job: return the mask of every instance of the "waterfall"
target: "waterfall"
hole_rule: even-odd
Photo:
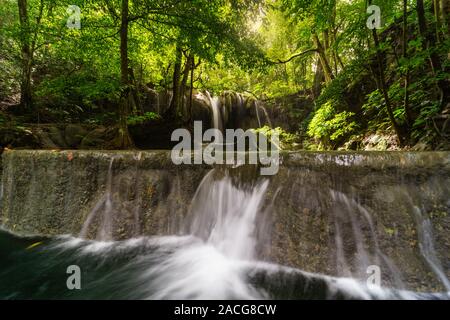
[[[263,104],[261,107],[263,111],[266,118],[267,122],[269,126],[269,127],[273,128],[272,122],[265,106]]]
[[[268,180],[256,182],[249,191],[233,185],[231,177],[227,175],[220,179],[215,178],[216,171],[212,170],[204,179],[200,185],[192,201],[190,213],[192,220],[189,230],[192,235],[198,236],[216,248],[225,255],[230,258],[251,260],[255,257],[257,216],[260,211],[268,185]],[[258,221],[259,226],[263,225],[264,221]]]
[[[240,113],[243,108],[244,102],[243,96],[241,94],[237,94],[238,102],[238,109]]]
[[[222,115],[221,116],[220,103],[220,97],[214,96],[216,97],[212,97],[208,90],[207,92],[206,90],[206,95],[209,101],[209,103],[211,107],[213,115],[213,125],[215,129],[219,129],[221,131],[223,130]]]
[[[156,110],[157,114],[162,114],[160,104],[160,97],[158,92],[156,91],[155,90],[156,94]]]
[[[256,113],[256,114],[258,122],[258,127],[261,128],[261,122],[259,114],[259,108],[258,101],[256,101],[254,102]]]
[[[101,225],[97,233],[97,239],[101,241],[111,241],[113,238],[113,222],[114,210],[112,198],[112,184],[113,174],[112,170],[114,161],[114,158],[111,158],[109,165],[107,177],[107,188],[105,193],[98,202],[88,216],[84,223],[79,236],[82,238],[86,238],[89,232],[89,228],[94,220],[97,216],[100,211],[103,210],[101,221]]]
[[[214,128],[217,129],[222,130],[222,118],[220,108],[220,101],[219,97],[214,97],[211,101],[212,111],[213,109],[214,124]]]
[[[133,208],[134,231],[133,233],[135,237],[137,237],[141,234],[140,225],[140,212],[142,201],[142,199],[139,194],[135,199],[133,206]],[[140,152],[136,155],[135,160],[136,160],[135,169],[135,173],[134,186],[135,190],[138,190],[140,179],[140,175],[139,164],[142,158],[142,152]]]
[[[410,155],[394,154],[380,160],[377,155],[337,155],[296,153],[275,177],[261,177],[256,166],[206,168],[198,165],[174,170],[165,152],[69,152],[43,152],[10,152],[4,157],[0,192],[3,225],[11,230],[28,234],[35,229],[49,237],[19,238],[0,229],[0,257],[4,251],[12,260],[0,263],[0,298],[35,298],[166,299],[278,299],[309,298],[318,299],[341,298],[376,299],[449,299],[448,262],[445,240],[448,215],[448,174],[435,174],[431,179],[421,166],[431,163],[428,153]],[[73,263],[83,269],[83,289],[78,292],[60,291],[61,273],[58,268]],[[367,285],[367,268],[373,265],[380,266],[382,287]],[[52,224],[66,226],[52,233],[44,233]],[[401,162],[400,176],[389,171]],[[42,284],[43,290],[29,291],[35,283]],[[438,158],[431,168],[444,167]],[[21,224],[30,229],[13,229]],[[73,233],[80,237],[56,235]],[[39,215],[45,208],[50,208],[47,214]]]
[[[226,92],[219,96],[212,96],[209,91],[205,90],[204,92],[196,93],[195,98],[202,101],[203,104],[208,106],[211,112],[211,126],[216,129],[223,131],[226,126],[233,125],[237,129],[241,128],[245,130],[250,128],[248,125],[261,127],[266,124],[272,127],[272,123],[267,110],[258,100],[250,99],[246,101],[246,97],[239,93],[232,93]],[[253,120],[256,116],[257,124],[248,120]],[[256,113],[250,112],[250,108],[254,108],[255,112]]]
[[[119,193],[120,183],[122,176],[114,175],[113,166],[116,158],[112,157],[109,162],[105,189],[87,216],[79,233],[79,238],[90,238],[90,232],[96,231],[96,235],[95,239],[99,241],[111,241],[115,239],[114,233],[117,228],[117,223],[115,220],[120,216],[128,216],[128,220],[132,229],[129,234],[137,238],[141,233],[141,223],[140,218],[143,198],[141,194],[138,190],[142,183],[141,172],[139,167],[142,157],[142,151],[133,156],[134,164],[134,169],[131,174],[129,188],[134,191],[135,195],[133,200],[127,201],[121,198]]]
[[[172,236],[148,238],[136,238],[125,241],[98,242],[63,236],[50,241],[42,240],[32,256],[34,268],[30,274],[29,261],[24,257],[12,267],[0,273],[3,289],[12,285],[7,273],[17,270],[28,276],[23,277],[25,292],[21,289],[22,282],[14,284],[15,291],[6,293],[0,287],[0,297],[20,298],[29,293],[27,281],[43,284],[43,288],[63,288],[59,291],[53,291],[57,298],[120,299],[209,299],[213,300],[232,299],[332,299],[336,298],[363,299],[444,299],[449,298],[444,294],[425,294],[368,286],[352,278],[334,278],[259,261],[255,251],[257,243],[262,240],[256,236],[265,232],[261,230],[264,196],[268,191],[269,182],[266,178],[242,184],[227,172],[212,170],[205,176],[192,200],[187,222],[188,227],[186,236]],[[60,282],[58,269],[61,263],[74,263],[89,271],[83,284],[83,290],[65,290],[62,286],[51,284]],[[108,213],[112,190],[112,159],[108,174],[108,190],[98,207],[105,206]],[[355,204],[342,193],[332,192],[334,198],[353,208]],[[55,297],[43,289],[32,293],[38,298]],[[6,242],[1,238],[12,237],[0,229],[0,244]],[[107,226],[103,225],[101,235],[108,237]],[[355,227],[355,237],[362,242],[362,236]],[[54,275],[55,279],[46,278],[39,280],[45,274]],[[19,248],[18,254],[23,256],[28,251]],[[93,210],[87,220],[97,213]],[[358,221],[353,215],[352,224]],[[58,262],[49,264],[48,259]],[[85,233],[89,224],[83,227]]]
[[[146,298],[151,299],[223,299],[227,298],[240,299],[261,299],[265,297],[264,293],[257,290],[246,279],[246,274],[243,266],[246,261],[252,261],[257,258],[255,252],[257,241],[257,228],[264,224],[256,219],[262,211],[263,200],[268,186],[268,180],[259,180],[247,187],[235,185],[229,173],[212,170],[204,178],[200,184],[191,204],[187,220],[186,237],[168,240],[170,243],[182,248],[173,252],[166,246],[159,252],[152,255],[152,259],[160,259],[163,252],[169,252],[167,258],[160,263],[151,266],[140,274],[136,280]],[[161,239],[157,241],[168,241]]]
[[[376,265],[385,268],[389,271],[388,275],[392,282],[396,287],[401,289],[405,287],[400,270],[382,251],[379,244],[378,237],[372,219],[372,214],[365,208],[356,201],[345,194],[331,189],[331,196],[337,205],[334,209],[335,216],[335,233],[336,255],[336,262],[338,271],[340,276],[353,276],[343,249],[343,239],[341,233],[341,225],[344,223],[343,218],[348,216],[353,234],[353,239],[357,249],[357,263],[352,267],[358,271],[356,276],[363,279],[366,274],[367,268],[371,265]],[[368,226],[370,233],[370,243],[366,243],[363,231],[363,226]],[[368,244],[373,247],[373,254],[367,250]],[[342,211],[339,205],[343,205]]]
[[[420,209],[416,206],[413,207],[414,214],[416,218],[419,238],[419,244],[420,250],[423,256],[431,269],[442,283],[448,292],[450,292],[450,282],[442,268],[442,264],[437,257],[435,248],[434,247],[434,243],[432,227],[431,223],[429,219],[424,217]]]

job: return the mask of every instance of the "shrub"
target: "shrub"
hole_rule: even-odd
[[[315,113],[308,127],[308,135],[320,141],[324,146],[335,145],[340,140],[353,134],[358,127],[355,121],[351,121],[355,114],[347,111],[336,113],[336,110],[331,101],[328,101],[319,108]]]
[[[157,113],[151,112],[146,112],[145,114],[141,115],[133,115],[128,117],[127,122],[129,126],[132,126],[141,125],[151,121],[160,119],[160,117]]]
[[[280,149],[284,150],[291,149],[295,144],[297,140],[297,136],[294,134],[289,133],[280,127],[272,128],[268,126],[264,126],[264,127],[252,130],[257,134],[260,133],[264,134],[267,138],[269,140],[270,140],[273,134],[277,134],[279,138],[279,141]]]

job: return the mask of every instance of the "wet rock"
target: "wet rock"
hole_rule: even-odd
[[[412,150],[415,151],[430,151],[431,147],[431,146],[423,142],[421,142],[417,143],[417,144],[413,146]]]
[[[28,149],[37,148],[39,145],[39,140],[34,133],[30,130],[26,128],[18,127],[4,127],[0,129],[0,146],[3,147]]]
[[[195,121],[202,121],[204,129],[208,129],[212,127],[212,113],[211,108],[207,101],[203,97],[198,95],[194,95],[192,107],[192,119]]]
[[[105,145],[107,141],[111,141],[108,139],[111,138],[106,127],[99,127],[89,132],[81,141],[80,145],[80,149],[100,149]]]
[[[36,132],[36,134],[38,138],[40,146],[40,148],[45,149],[57,149],[60,147],[54,143],[50,137],[48,132],[42,129],[37,129]]]
[[[145,85],[142,89],[142,102],[144,110],[144,112],[151,112],[160,113],[159,93],[155,90],[146,86]]]
[[[60,148],[67,148],[69,147],[66,141],[65,140],[63,130],[62,130],[57,127],[51,126],[47,128],[48,132],[48,135],[51,140],[54,144]]]
[[[81,142],[83,138],[87,135],[88,131],[80,125],[72,124],[68,124],[65,129],[65,133],[64,137],[66,142],[69,147],[74,148],[78,146]]]

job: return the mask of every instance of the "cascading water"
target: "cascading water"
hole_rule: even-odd
[[[246,260],[250,260],[255,258],[256,237],[257,217],[264,199],[264,195],[268,185],[268,180],[259,182],[249,190],[240,189],[232,183],[231,178],[227,175],[218,181],[214,176],[215,171],[211,171],[203,180],[193,200],[190,216],[193,218],[189,228],[189,233],[203,239],[228,257],[236,259]],[[259,226],[263,225],[264,221],[259,221]]]
[[[431,223],[429,219],[424,217],[421,211],[418,207],[414,207],[413,211],[416,216],[418,228],[419,236],[419,244],[420,250],[425,259],[429,265],[431,269],[437,276],[440,280],[448,292],[450,292],[450,282],[443,270],[441,263],[437,257],[436,254]]]
[[[112,235],[113,221],[114,211],[115,209],[112,202],[112,169],[114,161],[114,158],[111,158],[108,171],[107,186],[106,192],[90,213],[85,222],[79,235],[82,238],[86,238],[88,234],[90,225],[95,217],[101,212],[103,213],[101,220],[101,226],[98,231],[97,235],[97,239],[101,241],[110,241],[113,239]]]
[[[267,125],[272,126],[272,122],[270,118],[269,113],[261,101],[252,98],[236,92],[225,92],[218,96],[212,96],[208,90],[204,92],[200,92],[195,95],[195,99],[202,105],[206,106],[210,109],[211,115],[211,127],[222,131],[226,128],[241,128],[245,130],[258,128]]]
[[[207,92],[206,90],[206,94],[209,100],[211,107],[213,115],[213,122],[214,128],[219,130],[221,131],[223,130],[222,117],[220,107],[220,98],[216,96],[215,97],[211,97],[211,95],[208,90]]]
[[[393,285],[399,289],[403,289],[405,286],[402,279],[400,269],[381,251],[374,225],[370,214],[367,209],[362,206],[353,199],[342,193],[331,189],[331,195],[336,204],[334,209],[335,215],[335,227],[336,231],[335,240],[337,249],[336,254],[336,261],[338,273],[343,276],[363,278],[367,273],[368,267],[373,265],[382,267],[385,271],[385,277],[389,276]],[[344,240],[341,234],[341,228],[344,227],[345,220],[349,220],[357,253],[356,260],[351,268],[344,251],[343,244]],[[363,226],[367,226],[370,232],[370,239],[365,240],[362,229]],[[371,253],[367,249],[371,245],[373,249]],[[351,269],[355,270],[356,274],[352,273]]]
[[[258,127],[261,127],[261,120],[259,114],[259,105],[257,101],[256,100],[254,104],[255,106],[255,110],[258,122]]]
[[[160,104],[160,97],[159,93],[155,91],[156,93],[155,98],[156,96],[156,106],[155,108],[157,113],[159,114],[163,113],[162,112]]]
[[[273,179],[254,176],[251,170],[219,168],[214,169],[204,176],[179,227],[172,232],[173,236],[139,237],[123,241],[113,241],[121,227],[117,225],[116,218],[125,214],[134,226],[134,236],[146,232],[140,226],[143,199],[138,192],[125,203],[121,196],[124,175],[121,171],[121,156],[117,155],[104,164],[108,179],[104,180],[104,188],[92,210],[88,213],[78,238],[63,236],[50,238],[32,237],[18,237],[0,229],[0,298],[28,298],[167,299],[319,299],[447,299],[447,293],[417,293],[405,290],[400,266],[391,261],[390,254],[380,244],[377,221],[373,221],[374,212],[360,203],[357,198],[338,189],[332,189],[321,196],[331,198],[330,226],[334,226],[335,256],[339,278],[305,272],[300,270],[270,263],[264,252],[275,241],[268,230],[276,222],[275,199],[283,193],[283,186],[272,186]],[[421,253],[445,286],[447,277],[434,249],[430,222],[417,210],[416,215]],[[82,291],[67,291],[62,284],[67,280],[66,267],[75,264],[83,271]],[[366,268],[374,264],[380,266],[392,289],[365,284]],[[133,155],[134,166],[127,176],[136,191],[145,179],[141,171],[142,153]],[[10,170],[1,184],[12,189]],[[295,197],[308,201],[308,196],[300,192]],[[153,194],[150,187],[143,195]],[[28,288],[41,288],[33,292]],[[309,192],[309,199],[316,197]],[[96,241],[86,239],[95,237]]]
[[[267,121],[267,123],[269,126],[269,127],[273,128],[273,125],[268,112],[265,106],[263,104],[261,107],[264,113],[265,117]]]
[[[213,170],[202,181],[192,202],[189,216],[193,218],[188,222],[187,235],[179,237],[143,238],[120,243],[111,242],[112,216],[116,209],[113,206],[112,172],[113,158],[108,170],[108,186],[105,194],[88,217],[80,233],[80,237],[85,237],[93,220],[103,209],[102,221],[97,235],[98,243],[72,238],[59,238],[45,249],[46,253],[58,250],[66,251],[75,250],[74,255],[81,259],[86,258],[86,255],[98,255],[99,259],[108,259],[117,254],[117,250],[133,250],[137,247],[145,247],[152,248],[121,268],[134,270],[138,268],[139,272],[130,277],[129,283],[133,283],[133,292],[122,293],[127,297],[134,297],[154,299],[224,299],[228,298],[247,299],[264,298],[264,292],[258,292],[254,286],[247,281],[244,265],[255,258],[256,236],[256,219],[261,209],[262,201],[268,185],[268,181],[258,181],[250,188],[242,188],[235,185],[227,174],[221,178],[216,177],[217,172]]]

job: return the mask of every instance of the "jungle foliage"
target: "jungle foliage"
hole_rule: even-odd
[[[313,144],[315,149],[336,149],[352,138],[378,132],[396,135],[400,147],[411,146],[420,141],[435,147],[448,133],[442,123],[448,123],[449,105],[450,0],[189,0],[0,0],[0,127],[12,121],[18,126],[28,123],[80,123],[113,125],[118,127],[117,148],[133,147],[133,140],[128,131],[128,126],[164,121],[184,125],[187,120],[185,95],[192,97],[192,91],[207,90],[216,94],[228,90],[249,94],[270,105],[289,95],[312,97],[314,101],[313,112],[300,119],[295,117],[297,132],[290,132]],[[170,92],[173,97],[162,115],[144,110],[144,93],[150,90]],[[367,10],[373,4],[380,8],[380,24],[375,28],[368,28],[368,22],[377,23],[376,11]],[[80,8],[80,28],[68,28],[78,17],[74,5]],[[300,112],[286,107],[286,112]]]

